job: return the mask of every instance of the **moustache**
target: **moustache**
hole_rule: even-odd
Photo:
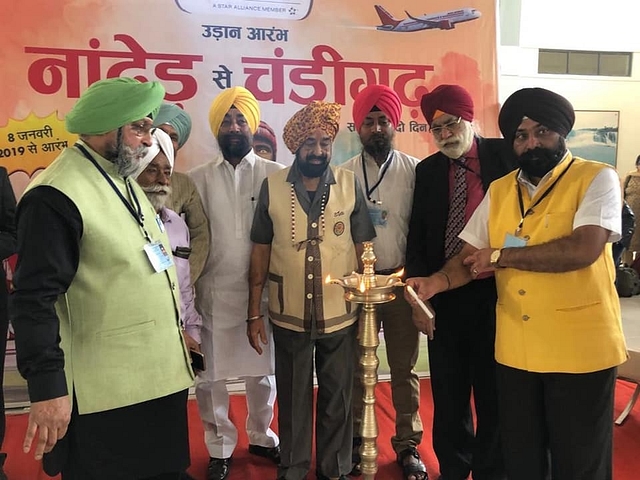
[[[319,160],[325,162],[327,161],[328,157],[325,155],[319,155],[321,156],[315,155],[308,155],[306,159],[306,161]]]
[[[142,190],[146,193],[156,194],[161,193],[168,195],[170,195],[172,191],[171,187],[169,186],[158,185],[156,184],[157,185],[153,185],[142,187]]]

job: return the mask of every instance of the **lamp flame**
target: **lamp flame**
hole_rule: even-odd
[[[366,290],[364,279],[365,278],[363,278],[360,283],[359,288],[360,292],[364,293]]]
[[[397,277],[399,278],[403,276],[404,274],[404,266],[402,269],[397,272],[392,273],[391,276]]]
[[[328,274],[325,280],[325,283],[328,284],[331,282],[331,278],[330,274]]]

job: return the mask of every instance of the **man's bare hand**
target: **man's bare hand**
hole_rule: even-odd
[[[441,288],[442,275],[433,275],[429,277],[418,277],[408,278],[405,282],[407,286],[411,286],[422,301],[428,300],[436,294],[446,289],[447,288]],[[405,288],[404,296],[408,303],[413,306],[417,306],[416,300],[410,295]]]
[[[43,458],[43,453],[49,453],[54,447],[58,440],[62,439],[66,433],[70,421],[71,411],[71,405],[69,395],[39,402],[33,402],[30,407],[28,426],[23,443],[23,452],[28,454],[31,449],[34,438],[38,437],[35,452],[35,459],[39,461]]]
[[[433,340],[434,336],[435,326],[435,318],[431,319],[427,315],[420,307],[416,305],[412,305],[412,319],[414,324],[419,331],[428,336],[429,340]],[[428,306],[433,312],[433,308],[429,305]]]
[[[200,353],[201,353],[201,348],[197,341],[187,333],[185,332],[187,331],[182,331],[182,334],[186,345],[189,350],[194,350]]]
[[[263,317],[250,321],[247,325],[247,334],[249,342],[252,348],[260,355],[263,353],[262,345],[266,345],[268,344],[265,326],[264,321],[264,317]]]

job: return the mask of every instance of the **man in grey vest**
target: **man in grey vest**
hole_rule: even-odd
[[[163,100],[165,89],[157,82],[142,83],[128,77],[97,81],[85,91],[65,119],[67,131],[81,135],[75,145],[65,149],[55,161],[30,184],[18,208],[17,220],[19,261],[14,278],[15,289],[11,301],[11,318],[15,329],[18,367],[28,384],[31,408],[24,444],[28,451],[35,445],[35,459],[44,459],[45,471],[51,475],[61,472],[64,480],[150,479],[159,480],[177,479],[189,463],[186,399],[193,377],[179,319],[180,302],[177,278],[166,233],[155,220],[157,215],[138,184],[131,178],[151,141],[152,116]]]

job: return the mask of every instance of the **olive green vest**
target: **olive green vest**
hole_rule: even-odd
[[[621,326],[620,306],[614,284],[615,274],[610,245],[608,243],[594,263],[582,269],[559,273],[530,272],[511,268],[497,269],[495,273],[498,293],[495,356],[499,363],[516,368],[536,372],[588,373],[620,365],[626,358],[626,348]],[[572,234],[575,214],[591,182],[602,169],[610,167],[600,163],[574,158],[573,163],[547,197],[526,216],[519,236],[528,240],[527,246],[537,245]],[[516,187],[516,171],[491,183],[490,192],[489,236],[491,248],[503,248],[506,233],[513,234],[521,219]],[[549,188],[543,186],[531,200],[525,186],[520,186],[525,210]],[[551,179],[545,184],[550,186],[567,167],[571,159],[571,155],[553,170]]]
[[[75,204],[82,218],[83,227],[77,272],[65,295],[58,299],[56,308],[60,323],[61,346],[65,356],[65,371],[69,392],[75,391],[80,414],[93,413],[131,405],[165,396],[188,388],[193,382],[189,356],[182,339],[179,321],[179,290],[174,266],[159,274],[154,271],[143,249],[148,242],[137,222],[95,166],[76,148],[68,148],[41,174],[29,185],[28,189],[43,185],[51,186],[63,193]],[[166,234],[160,231],[154,211],[143,192],[134,180],[130,182],[144,214],[144,227],[153,241],[161,241],[167,251],[172,251]],[[131,201],[124,181],[117,173],[115,166],[84,145],[107,173],[124,197]]]

